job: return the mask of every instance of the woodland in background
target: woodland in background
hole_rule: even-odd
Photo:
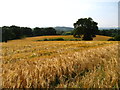
[[[10,40],[21,39],[27,37],[43,36],[48,35],[73,35],[74,30],[66,31],[60,30],[62,31],[55,30],[53,27],[43,28],[36,27],[32,29],[33,28],[27,27],[22,27],[13,25],[11,26],[3,26],[0,31],[0,35],[2,35],[2,40],[1,38],[0,42],[6,42]],[[97,31],[96,35],[100,35],[114,37],[109,40],[111,41],[116,41],[114,40],[120,41],[120,30],[116,29],[108,29],[110,30],[106,29],[102,29],[104,30],[98,30],[98,33]]]
[[[22,39],[20,38],[31,37],[39,36],[52,35],[56,35],[56,30],[54,28],[50,27],[46,28],[42,28],[36,27],[32,29],[28,27],[21,27],[13,25],[12,26],[8,27],[10,26],[3,26],[2,29],[2,42],[7,42],[9,40]]]

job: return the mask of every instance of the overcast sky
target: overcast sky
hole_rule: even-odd
[[[14,25],[21,26],[25,26],[33,28],[36,27],[49,27],[62,26],[73,27],[73,23],[74,23],[80,18],[85,18],[89,17],[93,18],[94,21],[98,22],[98,26],[101,27],[117,27],[118,25],[118,1],[120,0],[0,0],[0,12],[1,10],[0,17],[0,26],[5,26],[3,25],[9,26]]]

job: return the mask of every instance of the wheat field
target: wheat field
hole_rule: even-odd
[[[2,65],[2,87],[5,88],[119,88],[120,86],[120,73],[119,62],[118,47],[119,45],[117,41],[38,41],[40,42],[36,41],[39,37],[36,37],[32,38],[28,38],[21,40],[14,40],[10,41],[7,43],[1,43],[2,45],[2,49],[1,58],[2,62],[0,62]]]

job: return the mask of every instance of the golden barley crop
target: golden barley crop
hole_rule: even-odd
[[[2,43],[2,54],[1,52],[2,58],[2,87],[5,88],[48,88],[52,87],[59,88],[116,88],[120,87],[120,75],[119,71],[120,71],[119,65],[118,48],[119,45],[117,41],[38,41],[40,42],[36,41],[33,40],[38,40],[38,36],[33,38],[28,38],[21,40],[16,40],[10,41],[7,43]],[[43,36],[46,37],[48,36]]]

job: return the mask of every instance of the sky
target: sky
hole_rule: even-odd
[[[34,28],[35,27],[51,27],[60,26],[73,27],[73,23],[75,23],[78,19],[82,18],[86,18],[90,17],[96,22],[97,22],[99,27],[117,27],[118,25],[118,1],[120,0],[0,0],[0,12],[1,10],[0,17],[0,27],[3,26],[10,26],[12,25],[21,26]]]

